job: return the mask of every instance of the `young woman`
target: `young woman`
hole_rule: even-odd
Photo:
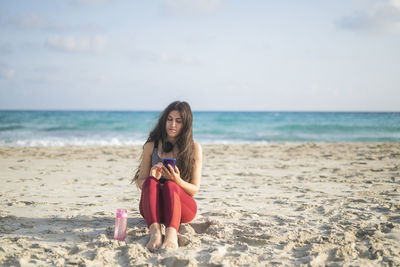
[[[200,145],[193,141],[192,128],[193,117],[189,103],[177,101],[170,104],[162,113],[155,128],[151,131],[147,140],[144,145],[141,162],[134,178],[138,186],[142,190],[139,209],[149,228],[150,238],[146,246],[151,251],[155,251],[161,248],[178,248],[177,232],[181,223],[187,223],[194,219],[197,211],[197,206],[193,198],[199,189],[201,177],[202,159],[202,150]],[[169,164],[167,169],[162,163],[162,158],[176,158],[175,169]],[[161,223],[166,226],[164,242],[162,239]]]

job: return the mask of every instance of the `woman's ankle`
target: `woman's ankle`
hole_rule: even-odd
[[[159,233],[161,234],[161,227],[160,223],[154,223],[152,224],[148,227],[150,234],[154,234]]]

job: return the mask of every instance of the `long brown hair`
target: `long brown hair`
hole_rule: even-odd
[[[176,163],[180,171],[181,178],[187,182],[191,182],[193,172],[193,168],[195,160],[194,155],[194,146],[192,126],[193,121],[193,117],[192,112],[190,106],[187,102],[175,101],[168,105],[165,109],[160,115],[157,123],[154,128],[150,133],[148,138],[145,143],[154,142],[154,146],[158,146],[158,142],[161,141],[163,144],[167,137],[166,127],[166,123],[168,116],[171,111],[178,111],[181,116],[183,125],[180,133],[177,140],[176,145],[178,146],[179,152]],[[140,166],[136,169],[136,173],[132,181],[137,183],[138,178],[140,170]],[[142,160],[143,156],[143,151],[140,159]]]

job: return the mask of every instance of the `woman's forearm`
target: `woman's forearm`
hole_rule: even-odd
[[[197,194],[199,187],[191,183],[187,182],[182,179],[181,178],[177,184],[187,193],[192,196],[195,196],[193,195]]]

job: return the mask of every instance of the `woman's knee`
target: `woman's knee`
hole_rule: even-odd
[[[163,191],[178,192],[180,192],[178,191],[182,189],[174,182],[170,181],[166,181],[162,188]]]
[[[153,185],[157,185],[159,183],[157,179],[155,177],[151,176],[149,176],[149,178],[148,176],[143,184],[143,187],[147,187]]]

